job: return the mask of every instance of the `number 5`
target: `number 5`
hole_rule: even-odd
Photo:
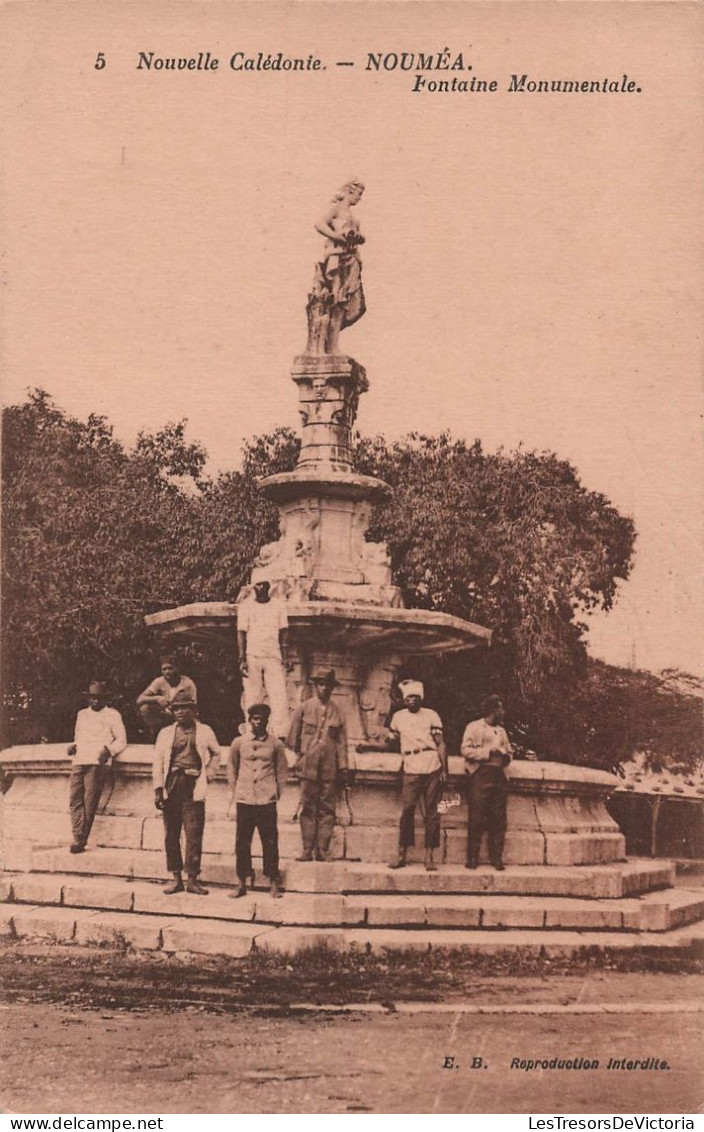
[[[103,52],[98,52],[96,57],[96,61],[94,65],[95,69],[100,70],[104,68],[106,64],[105,56]]]

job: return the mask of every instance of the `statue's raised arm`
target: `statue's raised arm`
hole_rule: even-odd
[[[338,338],[341,330],[357,321],[366,312],[361,276],[362,266],[359,248],[364,242],[357,219],[351,210],[363,196],[364,186],[360,181],[352,180],[343,186],[333,200],[324,216],[315,224],[315,228],[326,240],[322,259],[316,264],[313,284],[307,303],[308,329],[308,342],[306,352],[313,355],[334,355],[339,353]]]

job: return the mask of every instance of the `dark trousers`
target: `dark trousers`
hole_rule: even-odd
[[[415,808],[420,802],[425,828],[425,849],[438,849],[440,842],[440,820],[437,808],[442,793],[441,768],[428,774],[403,774],[402,787],[402,811],[400,821],[399,843],[402,849],[415,845]]]
[[[336,814],[336,788],[334,780],[319,777],[315,779],[304,778],[300,779],[300,803],[299,818],[304,852],[312,853],[316,850],[322,854],[327,854],[334,829]]]
[[[69,791],[69,805],[74,843],[83,845],[87,843],[100,800],[104,783],[109,769],[103,764],[75,765],[71,771]]]
[[[185,858],[185,868],[189,877],[198,877],[201,867],[202,845],[205,822],[205,801],[193,801],[193,792],[196,779],[182,774],[171,775],[172,783],[164,806],[163,815],[165,834],[165,846],[168,871],[174,873],[183,871],[184,863],[181,848],[181,832],[185,832],[186,851]]]
[[[506,817],[508,788],[508,781],[502,768],[484,763],[479,766],[469,778],[468,789],[468,799],[469,817],[467,851],[467,863],[477,865],[483,834],[487,832],[489,855],[492,865],[502,862],[507,821]]]
[[[279,861],[277,815],[277,804],[273,803],[261,805],[238,803],[236,814],[237,821],[236,840],[236,874],[243,883],[252,871],[251,847],[254,831],[258,831],[261,842],[263,855],[263,873],[271,880],[279,880]]]

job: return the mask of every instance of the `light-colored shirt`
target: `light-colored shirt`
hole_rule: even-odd
[[[396,712],[390,722],[390,730],[399,736],[403,763],[404,772],[410,774],[431,774],[442,766],[435,738],[442,736],[442,722],[438,714],[432,709],[421,707],[417,712],[412,712],[405,708]]]
[[[511,745],[504,727],[490,725],[485,719],[481,718],[471,722],[466,726],[461,743],[461,753],[465,760],[465,768],[468,774],[472,774],[480,764],[489,760],[491,751],[500,751],[509,756],[510,762]]]
[[[98,758],[103,748],[108,748],[113,758],[127,746],[127,741],[124,724],[120,713],[115,709],[105,706],[98,712],[89,707],[78,712],[76,720],[75,737],[76,753],[72,760],[75,765],[93,765],[98,763]]]
[[[286,782],[288,769],[283,742],[268,734],[262,739],[257,739],[250,733],[235,738],[231,745],[227,763],[227,775],[230,788],[234,790],[234,801],[241,804],[266,805],[277,801]]]
[[[153,680],[141,695],[147,696],[163,696],[170,704],[178,692],[187,692],[194,702],[197,701],[197,693],[196,686],[192,680],[186,676],[181,676],[177,685],[172,686],[164,676],[160,676]]]
[[[281,652],[279,633],[288,627],[288,619],[285,603],[279,599],[272,598],[267,602],[258,602],[253,598],[249,598],[238,607],[237,629],[247,634],[247,658],[280,658]]]

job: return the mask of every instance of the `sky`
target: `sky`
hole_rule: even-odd
[[[552,450],[575,465],[584,483],[634,519],[638,533],[633,572],[610,615],[592,618],[590,651],[614,663],[702,672],[701,323],[703,270],[700,244],[702,91],[700,6],[688,3],[376,2],[33,3],[4,6],[9,111],[2,136],[5,169],[3,403],[21,401],[28,386],[44,387],[71,414],[103,413],[123,441],[187,416],[190,436],[206,445],[211,472],[238,466],[243,439],[299,420],[290,363],[305,346],[305,300],[322,242],[313,225],[339,186],[354,175],[368,186],[360,206],[367,315],[342,336],[341,346],[366,367],[371,387],[360,405],[359,429],[393,438],[414,430],[481,439],[486,448]],[[496,93],[413,92],[415,71],[365,69],[368,53],[445,52],[498,83]],[[530,94],[507,90],[512,73],[547,79],[631,78],[641,87],[633,94]],[[303,73],[235,72],[227,64],[235,51],[321,58],[321,69]],[[220,60],[218,71],[149,71],[136,65],[141,51],[187,58],[208,51]]]

